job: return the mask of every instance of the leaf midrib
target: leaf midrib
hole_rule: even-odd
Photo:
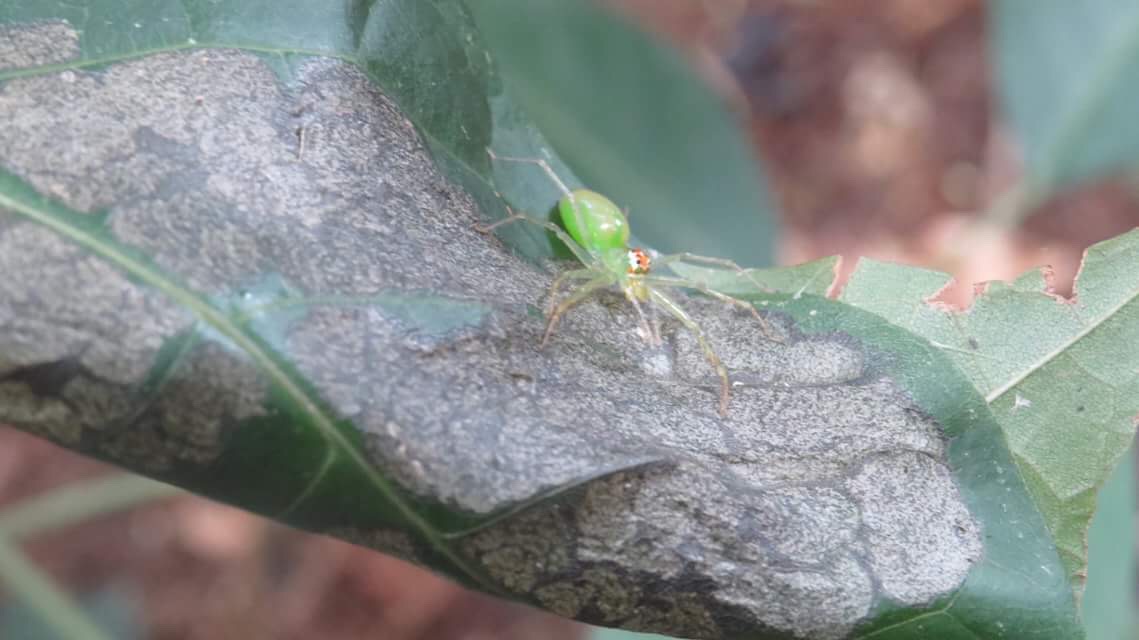
[[[39,208],[0,191],[0,207],[9,209],[51,230],[167,296],[225,337],[249,356],[256,366],[289,397],[293,399],[330,446],[329,456],[321,468],[327,468],[331,457],[339,455],[358,467],[379,493],[395,507],[401,517],[459,570],[492,592],[498,591],[489,583],[446,543],[441,534],[400,497],[395,488],[375,470],[337,427],[332,417],[320,407],[260,344],[206,300],[97,235],[62,219],[46,208]]]
[[[323,411],[273,358],[238,326],[204,299],[96,236],[57,218],[50,210],[27,205],[0,192],[0,204],[44,225],[166,294],[230,340],[241,349],[309,415],[313,424],[332,447],[309,486],[289,504],[283,513],[291,512],[308,497],[332,465],[336,456],[341,455],[360,468],[368,479],[400,513],[402,517],[459,570],[478,582],[488,591],[496,594],[499,590],[449,547],[446,534],[439,532],[400,498],[395,488],[374,469],[336,427],[333,418]],[[356,55],[327,50],[311,50],[296,48],[279,48],[247,43],[196,40],[191,33],[188,39],[159,47],[136,50],[118,55],[16,69],[0,73],[0,82],[20,78],[131,61],[158,54],[199,49],[235,49],[259,53],[285,55],[304,55],[344,60],[367,71]],[[435,142],[435,147],[445,152],[466,171],[489,185],[483,176],[427,130],[417,127],[421,135]]]
[[[1030,376],[1044,367],[1111,319],[1125,307],[1139,299],[1139,287],[1135,287],[1131,294],[1126,296],[1117,304],[1093,321],[1089,323],[1081,330],[1068,339],[1063,341],[1053,350],[1043,355],[1020,373],[986,395],[986,402],[991,405]]]

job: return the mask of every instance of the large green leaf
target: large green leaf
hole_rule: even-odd
[[[1139,108],[1139,87],[1134,80],[1134,70],[1139,64],[1139,5],[1131,0],[996,0],[989,5],[991,17],[991,49],[997,65],[997,88],[1006,114],[1022,142],[1029,171],[1031,189],[1045,191],[1064,184],[1134,167],[1139,161],[1139,131],[1134,126],[1134,115]]]
[[[716,415],[717,383],[693,335],[666,321],[663,346],[646,348],[631,308],[619,297],[594,299],[567,315],[547,350],[538,348],[545,321],[538,307],[557,265],[545,230],[522,222],[502,229],[509,246],[472,228],[477,221],[503,215],[492,172],[512,200],[536,199],[546,178],[491,167],[483,147],[540,149],[546,144],[505,90],[466,4],[453,0],[320,3],[197,0],[143,2],[75,1],[5,4],[0,68],[0,419],[78,450],[279,519],[412,559],[472,586],[596,623],[695,637],[1079,638],[1072,593],[1053,544],[983,398],[938,348],[872,314],[814,295],[821,266],[764,279],[794,292],[756,297],[779,340],[767,338],[748,314],[702,298],[683,298],[736,381],[728,418]],[[709,177],[700,172],[660,185],[675,194]]]
[[[1011,283],[988,283],[967,313],[956,313],[926,301],[950,281],[946,274],[867,260],[861,261],[842,296],[844,301],[874,312],[930,340],[954,360],[986,398],[1006,433],[1018,466],[1052,531],[1073,584],[1080,588],[1085,577],[1087,527],[1095,507],[1095,494],[1131,441],[1139,409],[1139,279],[1139,230],[1089,248],[1071,302],[1048,293],[1045,273],[1033,270]]]

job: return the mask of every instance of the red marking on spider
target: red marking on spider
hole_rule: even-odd
[[[628,273],[634,275],[644,275],[648,273],[650,269],[651,259],[647,252],[639,248],[630,248],[627,253],[628,263]]]

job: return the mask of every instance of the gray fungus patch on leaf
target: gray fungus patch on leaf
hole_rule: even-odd
[[[61,20],[46,20],[32,23],[22,23],[6,25],[0,25],[0,71],[4,71],[44,65],[64,63],[78,57],[80,53],[79,34],[68,22]]]
[[[76,445],[86,429],[103,430],[144,410],[146,402],[133,390],[146,378],[166,338],[188,328],[191,318],[162,295],[137,285],[107,263],[69,243],[47,229],[31,224],[13,224],[5,216],[0,218],[0,342],[0,421],[15,424],[33,424],[42,434],[64,443]]]
[[[540,307],[555,267],[527,262],[473,226],[480,218],[472,199],[439,174],[415,129],[357,68],[336,60],[308,60],[284,83],[258,55],[210,50],[162,54],[88,71],[68,71],[10,80],[0,88],[0,168],[82,215],[105,212],[108,247],[129,247],[200,300],[227,301],[270,277],[287,285],[288,293],[240,319],[290,365],[330,410],[359,430],[369,461],[409,493],[474,516],[511,513],[456,540],[460,551],[508,592],[569,616],[609,625],[709,638],[757,630],[822,638],[843,638],[880,603],[920,606],[959,587],[981,552],[981,532],[950,475],[942,431],[859,341],[841,334],[805,334],[775,306],[766,314],[781,340],[768,339],[748,314],[708,299],[684,298],[736,380],[727,420],[716,415],[717,382],[691,334],[664,320],[662,347],[646,348],[625,300],[603,295],[569,312],[544,350]],[[206,462],[246,420],[266,413],[268,382],[260,365],[158,289],[144,286],[17,214],[0,212],[0,421],[15,422],[66,443],[86,435],[103,454],[147,470],[156,460]],[[63,391],[43,396],[28,381],[28,368],[72,358],[82,363],[74,378],[117,401],[91,409]],[[411,556],[414,545],[379,530],[332,527],[354,541]],[[578,487],[554,500],[529,501],[568,486]]]

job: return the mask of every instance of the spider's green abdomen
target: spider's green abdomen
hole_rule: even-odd
[[[629,232],[626,217],[615,203],[604,196],[589,190],[579,189],[558,201],[558,210],[564,226],[572,238],[584,248],[594,254],[610,249],[624,249],[628,244]]]

